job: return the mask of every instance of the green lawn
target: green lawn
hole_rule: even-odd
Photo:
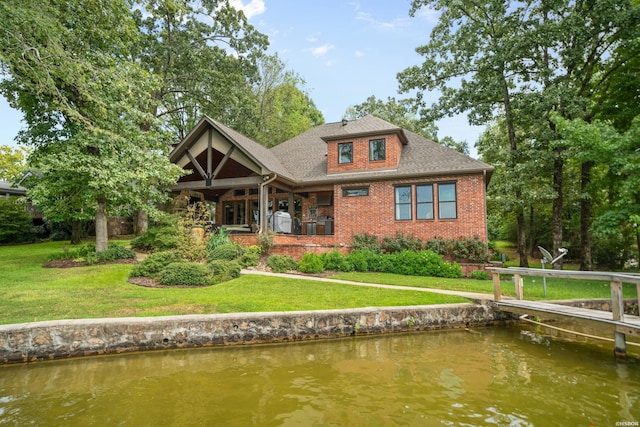
[[[41,267],[49,254],[61,251],[67,244],[60,242],[0,247],[0,324],[6,324],[59,319],[218,313],[264,311],[283,311],[329,309],[359,307],[434,304],[468,302],[465,298],[421,292],[378,289],[293,279],[283,279],[251,275],[210,287],[189,289],[145,288],[127,283],[128,274],[132,266],[123,264],[104,265],[67,269],[53,269]]]

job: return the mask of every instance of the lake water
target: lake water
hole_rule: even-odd
[[[526,326],[417,333],[308,342],[296,344],[180,350],[77,359],[0,367],[0,426],[422,426],[604,426],[637,425],[640,420],[640,361],[634,356],[624,365],[614,362],[611,345],[601,346],[533,335],[534,329]]]

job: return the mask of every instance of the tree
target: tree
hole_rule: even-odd
[[[238,130],[244,131],[238,124],[248,122],[253,116],[251,83],[258,79],[256,62],[268,45],[267,37],[248,24],[246,17],[223,0],[204,0],[198,3],[186,0],[141,0],[136,2],[135,19],[139,31],[140,39],[135,55],[145,69],[159,77],[160,82],[152,97],[159,102],[154,106],[153,114],[160,118],[177,141],[181,140],[204,115],[208,115]]]
[[[285,65],[277,55],[270,56],[262,55],[258,61],[259,79],[253,84],[254,104],[256,109],[254,127],[244,127],[245,134],[253,138],[258,142],[267,147],[273,147],[311,128],[324,123],[324,118],[308,94],[303,90],[305,83],[301,77],[291,70],[287,70]]]
[[[35,147],[30,163],[41,171],[42,177],[31,186],[29,195],[48,217],[63,215],[67,218],[94,217],[96,225],[96,251],[106,250],[108,243],[107,215],[125,207],[137,208],[143,206],[153,209],[154,204],[164,197],[164,187],[179,178],[180,168],[170,164],[163,150],[167,142],[166,134],[150,113],[153,99],[148,95],[154,93],[158,82],[129,55],[137,39],[137,32],[126,1],[110,0],[61,1],[53,3],[34,0],[0,4],[0,60],[6,79],[1,82],[0,90],[14,107],[23,111],[28,128],[19,135],[21,142]]]
[[[516,171],[521,163],[539,160],[550,163],[554,194],[552,211],[553,247],[555,255],[563,244],[566,148],[550,116],[553,111],[568,119],[579,118],[592,119],[595,113],[593,98],[626,63],[616,51],[631,53],[631,57],[638,54],[638,44],[633,41],[638,33],[638,10],[627,0],[539,1],[505,2],[498,0],[486,0],[481,2],[437,1],[414,0],[412,14],[425,5],[441,11],[440,19],[433,31],[430,42],[416,50],[426,58],[421,67],[411,67],[398,75],[402,90],[440,90],[442,96],[433,106],[424,105],[422,91],[417,97],[423,116],[434,118],[467,111],[472,124],[488,124],[500,116],[504,122],[510,149],[506,166],[512,173],[514,200],[521,200],[527,184]],[[519,208],[516,214],[518,250],[521,266],[526,266],[524,209]],[[589,202],[585,198],[580,213],[585,219],[590,216]],[[592,164],[586,163],[580,167],[582,177],[589,177]]]
[[[481,125],[490,123],[499,116],[503,117],[509,145],[507,166],[511,171],[521,160],[516,132],[518,124],[516,113],[521,105],[526,102],[526,92],[517,79],[514,72],[524,55],[521,41],[525,11],[522,7],[510,8],[509,3],[498,0],[486,1],[481,3],[452,0],[433,1],[413,0],[411,15],[423,6],[431,7],[441,12],[438,24],[433,29],[429,43],[415,49],[425,59],[422,65],[411,67],[398,74],[401,91],[418,90],[416,101],[423,118],[433,121],[448,115],[467,112],[471,124]],[[525,249],[524,212],[521,204],[514,203],[517,226],[517,248],[520,259],[520,266],[529,266]],[[512,195],[514,202],[521,200],[524,183],[514,173],[510,180],[512,184]],[[436,103],[429,107],[424,103],[423,90],[440,90],[442,95]]]
[[[593,222],[593,228],[597,237],[604,239],[620,236],[620,250],[628,245],[630,236],[632,245],[640,243],[638,225],[640,221],[640,190],[640,115],[634,119],[626,132],[620,132],[613,125],[597,120],[589,124],[582,119],[566,120],[555,114],[552,118],[557,125],[560,133],[566,140],[576,159],[581,163],[590,162],[604,170],[600,174],[604,183],[597,188],[599,195],[606,202],[599,205]],[[618,258],[618,254],[608,253],[609,258]],[[614,267],[622,267],[620,263]]]
[[[437,128],[433,121],[421,120],[416,114],[416,110],[412,100],[408,99],[397,100],[393,97],[388,97],[386,101],[381,100],[372,95],[365,102],[349,107],[346,111],[344,117],[349,120],[355,120],[370,114],[403,128],[421,135],[426,138],[437,141]]]
[[[18,182],[27,168],[26,159],[29,151],[23,147],[13,148],[6,145],[0,145],[0,180],[4,180],[10,182]]]

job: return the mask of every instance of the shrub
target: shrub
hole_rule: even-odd
[[[218,283],[231,280],[240,277],[241,267],[240,263],[237,261],[231,261],[218,259],[210,262],[208,264],[213,276],[213,282]]]
[[[422,249],[422,241],[412,235],[406,235],[406,236],[402,233],[396,232],[395,237],[384,237],[381,246],[382,250],[387,253],[393,253],[400,252],[405,250],[418,251]]]
[[[323,263],[321,257],[314,253],[305,253],[302,258],[302,259],[298,265],[298,269],[302,272],[311,274],[323,272]]]
[[[354,270],[360,272],[365,272],[369,271],[368,252],[373,252],[366,250],[354,250],[347,256],[348,260],[353,266]]]
[[[454,260],[462,261],[485,262],[489,259],[488,247],[477,235],[472,238],[462,237],[455,239],[448,239],[436,238],[425,242],[425,248],[433,251],[443,256],[447,256]]]
[[[171,251],[152,253],[139,263],[134,266],[129,275],[129,277],[156,277],[161,272],[163,268],[172,263],[181,261],[181,257],[177,252]]]
[[[229,234],[227,230],[223,228],[218,228],[216,232],[212,233],[207,244],[207,250],[209,253],[216,248],[221,245],[231,243],[229,236]]]
[[[153,252],[165,251],[178,248],[178,230],[177,226],[167,225],[159,227],[152,227],[146,232],[131,240],[131,246],[135,249],[146,251],[155,251]]]
[[[133,251],[122,246],[117,245],[111,246],[106,250],[101,252],[96,252],[96,246],[92,242],[72,249],[64,248],[62,252],[52,254],[46,258],[48,261],[60,259],[70,259],[90,265],[102,262],[109,262],[121,259],[135,259],[137,254]]]
[[[208,255],[208,261],[216,260],[218,259],[231,261],[232,260],[242,257],[244,253],[244,249],[238,244],[234,243],[227,243],[219,246],[213,249]]]
[[[294,258],[290,256],[286,255],[279,255],[275,254],[270,256],[267,261],[267,266],[274,272],[279,273],[283,273],[289,271],[295,270],[298,268],[298,264]]]
[[[489,275],[487,271],[481,270],[475,270],[470,273],[470,277],[475,279],[478,280],[487,280],[489,279]]]
[[[163,285],[172,286],[204,286],[212,284],[212,278],[207,266],[199,263],[191,262],[174,262],[163,268],[158,277],[158,282]]]
[[[261,253],[261,247],[253,245],[246,248],[242,256],[239,261],[240,265],[244,268],[258,265]]]
[[[360,234],[355,234],[353,237],[353,246],[354,250],[366,250],[371,251],[376,253],[380,253],[381,251],[380,243],[377,236],[370,234],[366,233]]]
[[[354,270],[354,266],[349,260],[347,256],[341,253],[336,250],[331,250],[333,251],[323,253],[321,257],[323,264],[324,270],[339,271],[345,272],[349,272]]]
[[[258,235],[258,245],[259,245],[261,249],[263,254],[268,254],[273,247],[274,245],[274,235],[272,231],[267,231],[266,233],[262,233]]]
[[[459,264],[456,263],[452,264],[445,262],[440,255],[432,251],[428,250],[418,252],[407,250],[397,253],[384,255],[382,264],[383,272],[406,275],[427,276],[438,277],[457,278],[462,276],[462,270]]]
[[[0,243],[21,243],[33,240],[32,220],[23,203],[14,198],[0,199],[0,225]]]

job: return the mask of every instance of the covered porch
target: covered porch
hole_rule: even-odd
[[[170,153],[170,160],[188,172],[171,188],[175,198],[173,203],[178,209],[198,200],[214,207],[210,222],[213,228],[224,228],[234,235],[253,235],[270,231],[277,233],[278,241],[287,240],[285,236],[331,236],[335,235],[334,188],[332,184],[301,188],[296,185],[291,175],[269,150],[242,135],[212,119],[205,117],[198,124]]]

